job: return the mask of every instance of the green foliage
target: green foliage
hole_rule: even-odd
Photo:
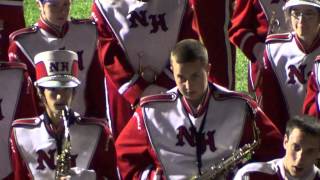
[[[241,91],[247,92],[247,67],[248,61],[246,57],[238,50],[237,51],[236,72],[236,90]],[[73,0],[72,2],[71,13],[71,17],[78,18],[87,18],[90,16],[91,10],[92,0]],[[39,10],[36,3],[36,0],[24,0],[24,10],[27,27],[33,24],[38,20],[39,16]]]
[[[239,91],[248,92],[247,73],[248,70],[247,69],[249,60],[246,57],[241,51],[240,49],[237,49],[236,62],[236,90]]]
[[[91,10],[92,0],[74,0],[72,1],[71,12],[71,17],[76,18],[87,18],[90,16]],[[39,9],[38,9],[36,0],[24,0],[24,8],[25,18],[27,26],[29,26],[33,24],[38,20],[39,16]]]

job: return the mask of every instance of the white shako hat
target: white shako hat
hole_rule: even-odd
[[[51,51],[47,51],[36,54],[34,59],[35,63],[36,77],[35,86],[45,87],[50,88],[71,88],[76,87],[81,84],[78,78],[78,56],[75,52],[66,50],[55,50]]]
[[[289,10],[289,8],[300,5],[307,5],[312,6],[318,8],[320,8],[320,1],[318,0],[290,0],[288,1],[287,1],[283,7],[283,10]]]

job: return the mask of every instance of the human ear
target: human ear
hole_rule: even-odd
[[[287,135],[288,134],[285,134],[283,142],[283,146],[286,151],[286,146],[288,143],[289,139]]]

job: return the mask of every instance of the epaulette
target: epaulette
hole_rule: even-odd
[[[34,33],[38,31],[39,28],[37,26],[33,26],[28,28],[23,28],[19,30],[15,31],[12,33],[11,33],[9,37],[10,41],[16,40],[16,37],[19,36],[23,35],[24,34]]]
[[[77,122],[76,120],[77,124],[84,125],[98,125],[103,127],[108,126],[108,125],[106,120],[101,118],[100,120],[100,118],[88,117],[80,117],[82,118],[78,118]]]
[[[95,22],[91,19],[79,19],[71,18],[71,23],[76,24],[95,24]]]
[[[269,43],[282,42],[287,42],[292,40],[293,36],[291,33],[282,33],[280,34],[271,34],[267,36],[266,41],[265,43]]]
[[[17,119],[12,122],[12,127],[26,127],[24,126],[30,127],[34,127],[40,125],[41,121],[39,117],[32,117],[34,118],[29,118]]]
[[[140,99],[140,106],[144,106],[146,104],[153,102],[172,102],[176,100],[177,98],[177,94],[175,93],[167,93],[165,94],[160,94],[147,96]]]

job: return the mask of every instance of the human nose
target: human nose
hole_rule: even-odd
[[[299,164],[303,161],[304,157],[305,156],[303,151],[301,149],[298,153],[297,151],[296,160],[296,164]]]
[[[186,89],[188,89],[189,90],[191,86],[191,84],[190,80],[186,80],[185,85]]]

